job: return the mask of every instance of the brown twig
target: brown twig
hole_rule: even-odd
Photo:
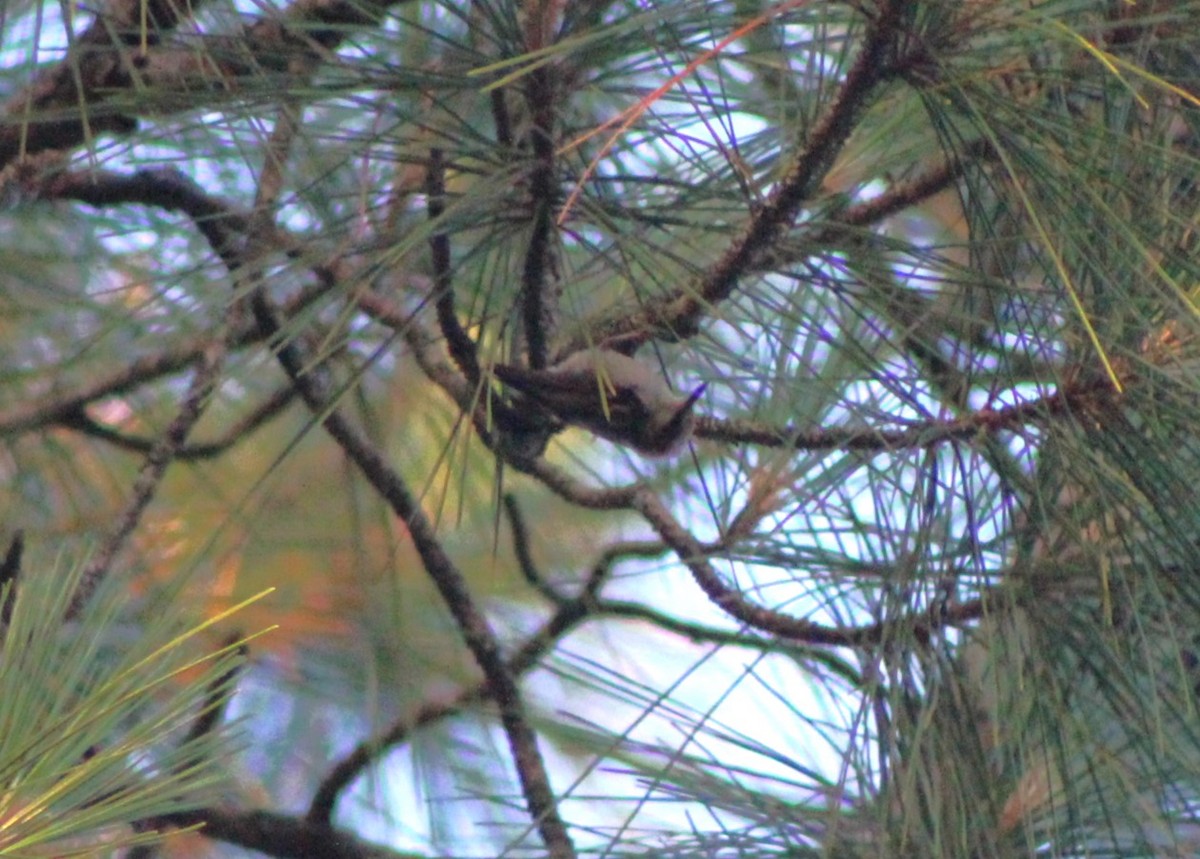
[[[521,295],[523,327],[528,365],[534,368],[544,368],[550,361],[550,343],[556,326],[557,312],[553,280],[552,247],[558,191],[555,173],[555,146],[553,137],[556,111],[556,89],[550,68],[542,67],[534,70],[527,77],[525,91],[527,106],[531,116],[528,138],[534,161],[529,177],[529,189],[532,217],[523,270]],[[538,20],[537,26],[542,27],[547,22]]]
[[[696,283],[634,313],[602,323],[588,333],[590,343],[615,341],[641,343],[653,337],[680,339],[696,335],[700,321],[711,308],[727,299],[737,287],[739,279],[753,269],[763,253],[772,247],[794,219],[803,204],[829,170],[877,86],[890,75],[893,60],[889,55],[898,37],[900,20],[907,5],[903,0],[885,0],[869,25],[858,55],[848,72],[833,104],[807,136],[806,145],[767,200],[748,221],[738,237]]]
[[[213,458],[226,452],[273,418],[281,414],[296,397],[294,388],[288,386],[277,390],[249,414],[237,422],[217,439],[210,442],[184,444],[175,452],[175,459],[182,461],[195,461]],[[119,432],[92,419],[83,406],[79,405],[76,410],[65,415],[57,422],[60,426],[77,431],[106,442],[118,448],[137,453],[148,453],[155,443],[153,439]]]
[[[139,358],[99,379],[56,397],[32,398],[28,401],[0,411],[0,437],[13,436],[26,432],[40,429],[67,421],[90,403],[127,393],[146,383],[169,376],[201,361],[205,350],[211,342],[210,337],[195,337],[171,348]],[[243,346],[260,339],[259,333],[241,329],[231,339],[231,346]]]
[[[105,170],[62,171],[40,182],[35,190],[47,199],[71,199],[97,208],[133,203],[186,214],[222,260],[230,267],[237,260],[249,230],[250,217],[236,211],[228,204],[206,193],[181,171],[171,167],[138,170],[129,176]]]
[[[151,502],[175,454],[199,419],[219,381],[227,350],[226,342],[217,338],[204,350],[193,375],[193,379],[176,415],[159,441],[147,454],[143,465],[134,483],[132,495],[115,526],[85,567],[67,610],[67,617],[76,617],[89,600],[109,571],[118,553],[122,549]]]
[[[773,428],[754,422],[703,417],[698,420],[696,437],[732,444],[745,443],[777,448],[785,447],[809,451],[833,450],[884,451],[927,448],[949,441],[973,439],[979,435],[1018,430],[1043,420],[1094,408],[1111,400],[1115,393],[1107,380],[1065,383],[1054,393],[998,409],[981,409],[952,420],[930,420],[903,430],[886,430],[870,428],[824,428],[804,430],[789,427]]]
[[[209,808],[164,815],[155,824],[183,828],[200,826],[205,837],[260,852],[279,859],[425,859],[418,854],[396,851],[361,840],[350,832],[300,818],[262,810],[248,811],[231,811],[214,808]]]
[[[244,667],[244,661],[249,651],[248,646],[237,634],[226,639],[222,649],[234,649],[235,660],[226,671],[214,678],[207,686],[200,709],[181,744],[195,742],[212,733],[220,723],[234,687],[239,676]]]
[[[180,742],[178,748],[185,749],[211,735],[217,728],[222,720],[234,686],[243,666],[243,661],[248,651],[246,643],[237,635],[228,637],[217,653],[218,658],[229,659],[229,651],[233,650],[233,660],[229,668],[213,679],[207,684],[197,715],[187,733]],[[136,821],[131,824],[134,831],[141,833],[156,831],[170,825],[166,820],[150,818]],[[128,853],[128,859],[152,859],[159,854],[155,844],[134,846]],[[185,773],[192,768],[201,765],[205,762],[196,755],[176,762],[172,768],[176,773]]]
[[[953,186],[975,162],[992,157],[993,149],[989,142],[981,140],[968,143],[961,152],[913,179],[896,185],[872,200],[857,204],[846,209],[827,229],[835,229],[839,227],[862,227],[878,223],[888,217],[913,206]],[[826,243],[828,238],[823,231],[812,239],[814,246]]]
[[[111,0],[73,44],[65,60],[41,73],[0,109],[0,168],[21,156],[49,150],[71,150],[103,131],[126,135],[137,129],[136,120],[128,114],[140,104],[159,115],[201,106],[197,93],[218,93],[223,98],[268,70],[281,71],[312,67],[343,41],[353,27],[378,26],[388,8],[409,0],[297,0],[281,15],[261,18],[247,26],[239,37],[214,36],[181,46],[162,43],[161,35],[173,29],[201,4],[160,0]],[[151,27],[142,28],[143,12]]]
[[[543,578],[532,556],[528,528],[516,497],[510,493],[506,493],[503,498],[504,507],[509,519],[511,536],[518,567],[527,583],[552,603],[561,604],[569,598],[561,594]]]
[[[61,62],[37,75],[34,80],[9,100],[0,113],[0,168],[22,155],[33,154],[50,149],[71,149],[100,132],[128,133],[136,129],[136,120],[106,103],[108,96],[129,86],[133,57],[180,23],[198,4],[173,3],[166,0],[110,0],[84,31],[73,40],[67,56]]]
[[[486,678],[482,683],[460,692],[447,701],[424,703],[412,717],[399,721],[381,735],[359,745],[330,771],[315,793],[308,812],[309,821],[329,823],[339,795],[380,755],[403,742],[413,730],[458,713],[466,707],[487,699],[489,688]],[[522,675],[533,667],[555,642],[598,610],[597,592],[615,561],[625,557],[662,554],[666,549],[659,543],[623,543],[608,548],[596,561],[579,595],[574,598],[561,597],[552,591],[547,596],[557,605],[554,614],[507,661],[508,669],[514,677]],[[535,581],[543,580],[534,567],[530,556],[523,562],[533,572],[526,572]]]
[[[853,686],[860,682],[853,670],[834,655],[815,650],[799,649],[787,642],[752,636],[683,621],[636,603],[598,598],[596,592],[616,560],[632,556],[661,554],[665,549],[661,543],[630,543],[609,547],[596,562],[578,597],[555,599],[557,607],[553,615],[521,645],[507,663],[512,674],[517,677],[532,669],[557,641],[586,621],[609,617],[642,621],[699,643],[744,647],[759,651],[778,651],[818,661]],[[464,690],[445,700],[424,702],[410,717],[399,720],[380,735],[361,744],[335,766],[321,783],[310,805],[307,819],[314,823],[326,823],[331,819],[338,797],[368,767],[383,754],[401,744],[416,730],[459,713],[471,705],[487,700],[491,691],[486,681]]]
[[[0,564],[0,592],[7,585],[8,589],[4,596],[4,600],[0,608],[0,624],[7,624],[11,621],[21,569],[24,550],[24,532],[18,529],[13,535],[3,560]]]
[[[73,199],[96,207],[132,203],[185,213],[231,271],[248,262],[244,255],[253,218],[205,192],[181,172],[168,168],[139,171],[129,177],[108,171],[64,172],[49,176],[27,177],[32,192],[48,199]],[[212,337],[199,336],[152,354],[142,356],[102,378],[83,384],[71,392],[35,396],[0,412],[0,438],[59,424],[81,429],[86,406],[111,396],[123,395],[142,385],[174,374],[201,361]],[[309,306],[338,283],[333,269],[339,267],[337,261],[312,266],[318,285],[299,292],[284,307],[289,314]],[[262,335],[255,323],[229,322],[228,348],[237,349],[258,342]],[[292,256],[298,255],[303,244],[278,232],[268,238],[282,252]],[[272,397],[258,414],[263,419],[269,417],[279,396],[292,397],[290,386]],[[246,430],[256,424],[257,417],[253,414],[239,425]],[[141,447],[139,440],[130,440],[130,446]],[[236,427],[228,437],[239,434]]]
[[[441,149],[433,148],[430,153],[426,176],[426,187],[429,220],[435,224],[429,243],[434,277],[435,305],[438,322],[451,356],[471,387],[478,388],[481,383],[481,375],[475,343],[458,318],[453,284],[450,239],[443,225],[437,223],[445,215],[445,163]]]
[[[276,355],[311,411],[320,418],[325,429],[405,525],[425,568],[453,616],[465,643],[485,676],[509,744],[529,812],[550,853],[555,859],[571,859],[575,851],[566,827],[558,813],[549,778],[537,744],[537,736],[529,724],[517,682],[501,654],[499,644],[484,613],[478,608],[463,576],[443,548],[430,521],[400,475],[387,462],[380,452],[330,402],[320,377],[320,366],[311,371],[296,342],[279,343]],[[251,296],[251,307],[258,324],[268,338],[277,339],[281,328],[262,288]]]
[[[702,590],[716,606],[731,617],[755,630],[810,645],[855,646],[879,642],[889,636],[904,633],[924,640],[937,629],[978,619],[986,608],[994,608],[1006,598],[1000,591],[989,591],[988,596],[931,614],[907,616],[858,627],[832,627],[755,604],[723,582],[705,556],[705,548],[677,522],[657,496],[647,490],[636,493],[636,508],[687,567]]]

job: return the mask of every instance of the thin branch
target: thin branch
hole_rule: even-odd
[[[165,168],[139,171],[130,176],[100,170],[83,173],[62,172],[49,176],[18,172],[18,178],[31,193],[49,199],[70,199],[96,206],[138,204],[185,213],[231,271],[249,262],[244,253],[253,218],[208,194],[180,171]],[[62,394],[37,396],[0,411],[0,438],[59,424],[70,425],[77,421],[88,405],[111,396],[119,396],[148,383],[173,374],[201,361],[212,340],[207,335],[185,340],[162,351],[138,358],[104,377]],[[317,286],[300,291],[284,307],[289,314],[300,311],[327,293],[339,282],[335,272],[341,265],[337,260],[313,265]],[[229,322],[228,348],[237,349],[258,342],[262,335],[256,323]],[[304,244],[277,230],[265,237],[288,256],[300,256]]]
[[[227,638],[221,648],[213,654],[218,658],[228,658],[232,651],[233,657],[230,667],[208,683],[197,715],[187,733],[179,744],[180,750],[200,741],[214,732],[221,723],[238,677],[244,667],[244,660],[248,652],[248,646],[241,636],[236,634]],[[162,817],[135,821],[131,825],[135,832],[143,833],[159,830],[169,825]],[[139,845],[130,850],[128,859],[150,859],[158,855],[157,844]],[[198,757],[180,760],[173,769],[178,773],[184,773],[188,770],[203,763]]]
[[[214,654],[215,658],[229,660],[228,668],[208,683],[195,718],[179,745],[179,750],[186,750],[214,733],[222,723],[238,679],[245,666],[245,659],[248,653],[248,647],[244,639],[236,634],[227,638],[221,647]],[[181,759],[174,768],[177,773],[186,774],[190,769],[201,766],[206,762],[196,752]],[[159,822],[142,820],[134,824],[135,831],[145,831],[160,827]]]
[[[306,815],[306,820],[315,825],[329,825],[340,794],[371,765],[374,760],[404,741],[414,730],[460,713],[467,707],[487,700],[489,691],[486,681],[442,701],[426,701],[408,718],[399,720],[379,736],[362,742],[336,764],[317,788]]]
[[[608,580],[612,566],[621,561],[635,558],[645,560],[659,559],[670,550],[661,541],[643,540],[641,541],[623,541],[606,546],[594,563],[585,581],[583,589],[580,594],[581,599],[595,599],[603,585]]]
[[[90,403],[127,393],[142,385],[176,373],[202,360],[205,350],[211,343],[211,337],[203,336],[186,340],[174,347],[139,358],[99,379],[88,383],[55,398],[37,398],[0,411],[0,437],[13,436],[26,432],[40,429],[67,421]],[[242,328],[236,331],[229,343],[234,347],[244,346],[261,339],[261,333]]]
[[[294,388],[287,386],[277,390],[249,414],[240,420],[214,441],[182,445],[175,453],[175,459],[182,461],[195,461],[212,458],[225,453],[273,418],[281,414],[296,397]],[[120,449],[140,453],[148,453],[155,443],[153,439],[119,432],[92,419],[81,404],[74,412],[69,413],[59,420],[59,425],[107,442]]]
[[[67,609],[67,617],[76,617],[108,573],[118,553],[122,549],[151,502],[175,454],[199,419],[219,381],[227,350],[224,340],[211,341],[203,352],[188,390],[176,415],[159,441],[148,454],[134,483],[132,495],[116,525],[85,568]]]
[[[482,683],[460,692],[449,700],[424,703],[413,716],[399,721],[382,734],[359,745],[333,768],[318,788],[310,805],[308,815],[309,821],[329,823],[339,795],[379,756],[404,741],[413,730],[458,713],[468,706],[489,698],[489,686],[485,678]],[[529,671],[555,643],[596,611],[596,593],[616,560],[641,554],[660,555],[666,550],[660,543],[621,543],[609,547],[596,562],[579,596],[572,599],[553,599],[557,610],[507,661],[508,669],[515,678]],[[541,579],[535,570],[534,578]]]
[[[221,650],[233,649],[235,653],[235,660],[226,671],[212,679],[208,685],[198,714],[182,742],[183,745],[198,741],[213,732],[222,720],[236,682],[244,667],[244,661],[249,651],[248,646],[237,634],[226,639]]]
[[[598,510],[627,510],[636,509],[635,500],[642,484],[635,483],[611,487],[600,487],[587,484],[571,476],[567,472],[543,459],[525,461],[513,459],[508,462],[514,468],[532,477],[563,498],[584,508]]]
[[[13,535],[0,567],[0,592],[7,584],[8,588],[3,603],[0,607],[0,624],[6,625],[11,621],[21,569],[24,550],[24,532],[18,529]]]
[[[678,523],[658,498],[646,489],[636,494],[636,508],[684,563],[701,589],[716,606],[731,617],[755,630],[811,645],[856,646],[878,642],[903,632],[925,642],[936,629],[979,619],[985,609],[993,610],[1010,596],[994,588],[977,599],[942,611],[905,616],[860,627],[832,627],[755,604],[723,582],[705,556],[705,548]]]
[[[379,757],[400,744],[415,730],[458,714],[470,706],[487,701],[490,691],[486,681],[468,689],[461,691],[446,700],[424,702],[410,717],[398,721],[377,737],[362,742],[336,764],[317,788],[305,818],[313,824],[328,825],[340,795],[348,787]]]
[[[869,24],[859,53],[830,109],[807,136],[807,143],[765,204],[751,217],[740,235],[701,278],[699,282],[641,310],[602,324],[588,334],[593,342],[641,343],[653,337],[680,339],[696,335],[703,316],[733,293],[741,277],[752,271],[762,255],[770,249],[793,222],[801,207],[829,170],[866,107],[875,88],[891,74],[893,58],[889,56],[898,37],[902,15],[909,4],[900,0],[887,0],[880,5],[877,16]]]
[[[515,140],[512,128],[511,116],[507,104],[505,87],[495,87],[490,92],[490,104],[495,132],[496,142],[505,150],[511,150],[515,145]]]
[[[475,343],[458,318],[453,283],[450,241],[443,225],[437,225],[429,240],[434,277],[435,303],[438,322],[450,353],[458,367],[472,387],[478,388],[481,382],[481,375]],[[436,224],[445,214],[445,165],[442,150],[435,148],[430,151],[429,163],[426,172],[426,188],[429,220]]]
[[[247,26],[239,37],[217,36],[182,41],[182,45],[161,44],[161,34],[173,29],[200,4],[167,0],[111,0],[76,40],[64,61],[40,73],[0,109],[0,168],[19,157],[49,150],[70,150],[106,131],[124,135],[136,131],[137,123],[128,113],[138,105],[158,115],[201,107],[204,102],[197,94],[213,93],[225,100],[246,81],[261,80],[264,70],[283,71],[312,67],[345,40],[352,28],[378,26],[390,7],[410,0],[301,0],[290,5],[283,15],[265,16]],[[141,28],[142,12],[149,11],[153,34]]]
[[[669,550],[662,542],[653,541],[620,542],[606,547],[585,579],[583,587],[577,596],[571,597],[558,591],[543,577],[533,559],[528,528],[515,496],[510,493],[504,496],[505,509],[509,517],[515,555],[520,569],[527,582],[551,602],[560,607],[573,600],[595,601],[613,566],[620,561],[635,557],[649,559],[661,556]]]
[[[529,812],[550,853],[556,859],[569,859],[575,855],[569,834],[558,812],[547,772],[537,745],[537,736],[529,724],[516,680],[501,654],[499,644],[483,612],[477,606],[463,576],[443,548],[430,521],[400,475],[387,462],[380,452],[330,403],[319,377],[305,371],[307,364],[295,341],[280,343],[277,356],[313,414],[323,416],[321,424],[405,525],[425,568],[450,611],[468,647],[484,675],[499,710],[501,723],[507,736]],[[264,334],[273,339],[279,337],[280,327],[264,292],[259,288],[251,297],[251,308]]]
[[[178,3],[167,0],[110,0],[84,31],[73,39],[70,50],[61,62],[39,73],[32,82],[10,99],[0,113],[0,167],[7,166],[14,158],[51,149],[69,149],[102,132],[128,133],[136,129],[136,120],[105,104],[110,94],[129,87],[133,56],[181,23],[200,4]]]
[[[424,702],[410,717],[398,721],[380,735],[362,743],[335,765],[316,791],[307,815],[311,822],[326,823],[331,819],[338,797],[378,757],[405,741],[413,731],[461,712],[468,707],[493,698],[493,689],[486,679],[477,685],[463,690],[446,700]],[[586,591],[582,597],[561,602],[554,613],[506,662],[506,669],[514,678],[527,672],[565,635],[590,617],[595,616],[596,601]]]
[[[1115,394],[1107,379],[1066,384],[1054,393],[999,409],[981,409],[951,420],[925,422],[904,430],[885,430],[870,428],[838,428],[803,430],[792,428],[772,428],[755,422],[702,417],[697,421],[696,437],[727,443],[746,443],[769,447],[814,451],[828,450],[889,451],[929,447],[949,441],[971,440],[979,435],[1018,430],[1053,417],[1068,416],[1081,410],[1094,409],[1110,402]]]
[[[830,226],[862,227],[877,223],[892,215],[914,206],[954,185],[973,163],[992,157],[993,149],[989,142],[981,140],[967,144],[961,152],[910,181],[898,184],[873,199],[846,209]],[[828,240],[823,232],[813,238],[813,244],[819,245]]]
[[[529,178],[530,203],[532,210],[531,231],[524,262],[521,291],[523,328],[526,344],[528,365],[536,369],[549,364],[550,344],[556,325],[557,312],[553,279],[552,242],[555,226],[555,214],[559,193],[555,175],[555,148],[553,136],[556,108],[554,80],[548,67],[534,69],[527,77],[525,95],[531,119],[528,137],[533,155],[533,165]],[[541,27],[549,22],[539,20],[529,22],[530,26]]]
[[[158,826],[190,827],[199,826],[206,837],[252,850],[280,859],[427,859],[419,854],[396,851],[364,841],[347,831],[316,823],[300,818],[261,810],[240,812],[209,808],[164,815],[153,823]]]
[[[15,178],[29,194],[47,199],[69,199],[99,208],[113,205],[136,204],[185,214],[230,270],[250,262],[245,254],[251,235],[265,249],[273,250],[292,258],[308,258],[311,240],[299,238],[274,225],[264,224],[256,210],[240,211],[227,201],[209,193],[183,172],[171,166],[139,170],[129,175],[98,169],[83,171],[60,171],[47,175],[36,170],[36,164],[26,167],[22,163],[15,172]],[[290,304],[306,305],[330,288],[335,280],[332,270],[340,265],[337,258],[311,265],[311,270],[318,282],[317,290],[299,294]],[[254,340],[258,328],[252,327],[245,342]],[[236,335],[230,345],[240,345]]]
[[[654,548],[661,555],[662,544],[626,544],[621,551],[606,551],[579,597],[559,601],[556,611],[539,630],[530,636],[508,661],[509,670],[518,677],[533,668],[558,640],[586,621],[612,618],[642,621],[695,642],[748,648],[753,650],[785,653],[797,659],[809,659],[820,663],[855,688],[862,682],[854,669],[834,654],[773,639],[747,635],[704,625],[688,623],[637,603],[597,598],[589,582],[601,580],[617,554],[632,555]],[[485,681],[446,700],[425,702],[409,717],[399,720],[380,735],[360,744],[334,767],[320,785],[310,805],[307,818],[314,823],[328,822],[341,793],[378,758],[406,741],[414,731],[457,714],[489,697],[489,686]]]
[[[516,497],[510,493],[506,493],[503,498],[504,508],[508,515],[515,556],[520,570],[528,584],[553,603],[558,604],[565,602],[568,598],[561,594],[544,579],[533,560],[530,544],[528,528]]]
[[[745,648],[764,653],[777,652],[815,660],[830,668],[841,677],[856,687],[862,680],[847,664],[825,649],[800,646],[775,638],[752,635],[702,624],[690,623],[640,603],[620,600],[599,599],[593,602],[591,614],[593,619],[612,618],[643,621],[655,627],[683,637],[697,644],[711,644]]]
[[[251,218],[234,210],[230,205],[208,194],[179,169],[172,166],[139,170],[129,176],[105,170],[63,171],[45,179],[36,186],[36,191],[47,199],[71,199],[97,208],[134,203],[186,214],[225,264],[231,268],[237,260],[250,228]]]

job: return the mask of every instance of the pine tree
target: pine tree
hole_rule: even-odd
[[[1192,855],[1198,851],[1200,641],[1200,404],[1197,221],[1200,168],[1200,3],[997,0],[829,3],[299,0],[275,4],[107,0],[87,8],[22,2],[0,11],[7,98],[0,113],[0,421],[5,536],[21,532],[6,564],[0,699],[0,854],[259,852],[274,856],[578,855],[928,857]]]

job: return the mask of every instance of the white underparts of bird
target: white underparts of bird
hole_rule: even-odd
[[[535,370],[500,364],[493,366],[494,375],[503,383],[567,423],[587,428],[599,436],[649,455],[666,456],[680,449],[691,436],[696,422],[694,407],[707,386],[701,384],[684,398],[673,392],[661,376],[637,360],[612,350],[597,349],[577,352],[561,362],[543,370]]]

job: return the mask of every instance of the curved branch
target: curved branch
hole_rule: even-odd
[[[434,147],[430,152],[426,175],[426,186],[428,217],[436,225],[429,241],[434,277],[435,304],[438,321],[450,353],[458,367],[472,387],[479,387],[481,375],[475,343],[458,318],[452,276],[452,261],[449,235],[437,223],[445,213],[445,163],[442,151]]]
[[[904,430],[886,430],[870,428],[838,428],[803,430],[789,427],[773,428],[756,422],[702,417],[697,422],[696,437],[727,443],[747,443],[767,447],[815,451],[827,450],[884,451],[930,447],[949,441],[969,440],[980,435],[1017,430],[1050,418],[1068,416],[1078,411],[1094,409],[1110,402],[1115,392],[1106,379],[1069,383],[1050,394],[998,409],[980,409],[951,420],[925,422]]]
[[[874,199],[849,207],[826,229],[813,238],[813,243],[819,245],[829,241],[826,231],[842,227],[862,227],[877,223],[892,215],[919,204],[923,201],[949,188],[963,176],[968,168],[977,161],[992,157],[994,151],[990,142],[981,140],[967,144],[962,152],[909,181],[897,184]]]
[[[987,610],[991,610],[1012,597],[994,588],[975,600],[934,612],[915,614],[857,627],[833,627],[755,604],[723,582],[707,559],[704,547],[681,526],[653,493],[643,489],[636,494],[636,507],[687,567],[702,590],[719,609],[752,629],[811,645],[854,646],[877,643],[903,631],[919,640],[927,640],[935,630],[978,619]]]
[[[537,369],[545,367],[550,361],[550,343],[556,325],[557,311],[554,300],[552,250],[558,190],[555,174],[555,147],[553,135],[557,109],[555,80],[549,68],[541,67],[532,71],[526,81],[525,96],[531,119],[528,136],[534,162],[529,178],[530,204],[532,208],[531,233],[524,260],[521,295],[523,328],[526,344],[528,366]],[[530,22],[536,26],[549,26],[548,20]]]
[[[214,441],[182,445],[175,453],[175,459],[182,461],[195,461],[212,458],[223,454],[273,418],[279,415],[296,398],[295,390],[289,386],[277,390],[248,415],[236,423],[219,438]],[[139,453],[148,453],[155,443],[153,439],[121,433],[92,419],[81,404],[76,410],[65,415],[59,421],[60,426],[83,433],[109,443],[118,448]]]
[[[30,193],[50,199],[69,199],[95,206],[137,204],[185,213],[231,271],[246,262],[244,255],[253,218],[208,194],[179,170],[162,168],[126,175],[100,170],[83,173],[63,172],[48,176],[17,174]],[[201,360],[211,341],[210,336],[198,336],[156,353],[140,357],[104,377],[62,394],[30,396],[26,401],[0,411],[0,438],[59,424],[71,425],[90,403],[129,392],[139,386],[179,372]],[[309,306],[337,283],[337,260],[311,266],[318,284],[296,294],[284,307],[289,314]],[[263,336],[255,323],[232,320],[226,342],[231,351],[258,342]],[[302,244],[279,231],[263,231],[271,244],[290,257],[302,254]]]
[[[504,507],[509,519],[511,536],[518,567],[527,583],[552,603],[560,605],[567,601],[567,597],[557,591],[545,580],[533,559],[528,528],[523,513],[515,496],[507,492],[503,498]]]
[[[699,643],[744,647],[759,651],[775,651],[818,662],[852,685],[858,686],[862,681],[850,666],[834,654],[765,638],[756,637],[698,624],[690,624],[637,603],[599,598],[595,592],[615,560],[637,554],[661,554],[665,547],[656,543],[632,543],[615,545],[601,554],[578,598],[557,598],[557,609],[539,630],[529,637],[508,661],[509,669],[516,677],[532,669],[557,641],[584,622],[608,617],[642,621]],[[491,687],[485,682],[461,691],[448,700],[426,702],[407,718],[398,721],[380,735],[362,743],[335,765],[318,788],[308,810],[307,819],[314,823],[329,823],[340,794],[380,756],[401,744],[416,730],[459,713],[471,705],[487,700]]]
[[[14,533],[0,566],[0,593],[3,593],[3,601],[0,605],[0,625],[6,625],[11,622],[21,570],[22,561],[24,552],[24,532],[19,529]],[[6,585],[7,591],[3,592]]]
[[[881,4],[876,18],[869,25],[859,54],[846,76],[840,91],[830,109],[807,136],[806,145],[763,206],[751,217],[739,236],[699,280],[673,296],[654,303],[637,312],[603,323],[589,333],[592,342],[620,341],[623,345],[640,344],[651,338],[682,339],[696,335],[701,320],[712,306],[725,301],[736,289],[739,279],[753,269],[763,253],[770,249],[792,223],[804,203],[833,164],[840,149],[850,135],[876,87],[890,75],[893,61],[889,55],[899,36],[901,18],[908,4],[900,0],[888,0]],[[586,342],[580,341],[573,349],[583,348]]]
[[[537,737],[529,723],[516,679],[501,654],[499,644],[484,613],[477,606],[464,577],[443,548],[430,521],[400,475],[387,462],[380,452],[330,404],[320,377],[305,370],[309,366],[294,340],[278,345],[277,356],[313,414],[323,416],[322,425],[398,517],[404,522],[424,567],[450,611],[469,650],[485,676],[509,743],[529,812],[552,857],[568,859],[576,854],[565,824],[559,816],[547,772],[537,744]],[[262,288],[251,296],[251,307],[262,332],[271,339],[278,338],[281,328]]]
[[[214,340],[203,352],[189,388],[175,417],[158,443],[147,453],[143,466],[134,482],[133,493],[115,527],[86,566],[67,609],[67,617],[76,617],[108,573],[118,553],[122,549],[151,502],[175,454],[203,413],[219,380],[227,350],[224,340]]]
[[[71,199],[97,208],[133,203],[186,214],[227,266],[232,267],[250,229],[251,217],[236,211],[230,205],[208,194],[179,169],[172,166],[139,170],[129,176],[105,170],[65,171],[56,174],[39,183],[35,190],[47,199]]]
[[[222,35],[181,41],[176,45],[163,44],[163,38],[201,4],[167,0],[111,0],[76,40],[64,61],[41,73],[0,110],[0,169],[19,157],[49,150],[71,150],[102,132],[129,134],[138,126],[129,113],[141,108],[160,114],[203,106],[196,93],[212,92],[224,99],[244,81],[262,77],[263,71],[311,66],[344,40],[352,27],[378,26],[388,8],[409,0],[299,0],[278,16],[260,18],[236,37]],[[150,28],[142,28],[143,13]]]
[[[363,841],[349,832],[295,817],[262,810],[237,812],[208,808],[166,815],[151,822],[151,826],[200,827],[206,837],[260,852],[279,859],[426,859],[418,854],[395,851]]]

